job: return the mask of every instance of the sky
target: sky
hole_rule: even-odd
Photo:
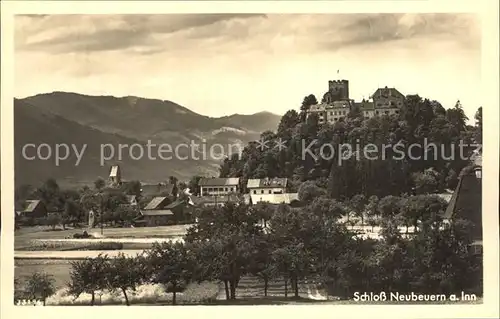
[[[356,100],[367,98],[379,87],[394,87],[404,94],[418,94],[423,97],[438,101],[446,108],[453,107],[459,99],[471,121],[481,102],[481,34],[479,17],[472,14],[445,13],[441,14],[273,14],[269,15],[255,14],[87,15],[29,15],[17,16],[15,22],[15,96],[19,98],[55,91],[63,91],[94,95],[135,96],[173,101],[201,114],[214,117],[237,113],[248,114],[264,111],[283,114],[290,109],[298,109],[305,95],[314,94],[319,101],[328,88],[328,80],[348,79],[350,87],[350,97]]]

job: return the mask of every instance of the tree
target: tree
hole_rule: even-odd
[[[379,200],[377,196],[374,195],[369,198],[367,203],[366,204],[366,209],[365,209],[369,217],[374,217],[378,215],[378,204]]]
[[[439,181],[439,177],[436,171],[431,169],[429,169],[421,173],[414,173],[413,178],[415,185],[417,195],[418,194],[424,194],[435,193],[438,189]]]
[[[335,221],[346,215],[348,210],[344,204],[332,199],[324,197],[316,197],[307,207],[306,205],[306,210],[312,215],[316,215],[325,220],[325,218],[329,218]]]
[[[306,181],[299,186],[298,193],[298,197],[300,201],[305,202],[305,203],[310,202],[314,199],[325,194],[325,191],[317,186],[313,181]]]
[[[230,202],[221,207],[204,210],[198,216],[198,223],[189,229],[186,236],[186,242],[195,244],[199,247],[203,247],[206,251],[196,249],[196,260],[199,267],[206,268],[202,271],[198,270],[196,271],[202,273],[201,278],[218,278],[228,286],[230,299],[236,299],[236,289],[242,275],[246,273],[251,255],[252,249],[252,242],[263,232],[262,227],[258,225],[259,219],[249,208],[248,205],[241,203],[230,203]]]
[[[80,221],[82,221],[83,217],[82,212],[82,208],[79,204],[79,203],[71,199],[72,200],[67,200],[64,207],[64,211],[65,221],[69,222],[73,222],[74,226]],[[63,223],[63,229],[65,225]]]
[[[279,205],[270,222],[270,235],[273,241],[275,248],[272,254],[272,262],[275,266],[276,272],[283,276],[285,284],[285,297],[288,293],[288,281],[291,280],[292,287],[298,297],[298,280],[302,279],[312,271],[316,262],[315,257],[312,252],[315,248],[318,252],[321,248],[317,247],[317,242],[321,236],[320,229],[322,227],[330,228],[326,222],[327,218],[333,220],[339,216],[339,212],[330,213],[329,208],[336,203],[328,198],[323,200],[314,202],[317,209],[308,209],[295,208],[293,209],[286,205]]]
[[[43,273],[36,272],[31,275],[28,279],[25,285],[25,290],[28,295],[33,299],[40,298],[45,306],[46,302],[46,299],[55,293],[55,289],[53,276],[42,272]]]
[[[61,191],[59,186],[55,179],[49,178],[43,183],[41,187],[37,188],[33,195],[35,198],[41,200],[45,205],[49,211],[60,211],[63,207],[63,199],[61,195]]]
[[[482,107],[479,107],[475,114],[474,119],[475,117],[475,126],[476,130],[475,131],[475,139],[476,143],[482,144],[482,133],[483,129],[482,112]]]
[[[406,228],[406,234],[408,234],[409,230],[409,226],[411,226],[413,222],[413,218],[409,199],[407,196],[403,196],[400,200],[399,205],[399,214],[395,217],[399,224],[404,225]]]
[[[367,220],[368,225],[371,226],[371,232],[375,231],[374,230],[374,227],[378,225],[378,223],[376,219],[372,216],[369,216]]]
[[[263,224],[264,230],[267,226],[267,222],[271,219],[273,214],[275,210],[275,208],[272,204],[265,202],[257,202],[252,208],[252,210],[256,216],[258,216],[263,222]]]
[[[109,269],[109,260],[108,255],[100,254],[95,258],[87,258],[83,260],[75,261],[71,263],[70,280],[68,284],[68,293],[78,298],[83,293],[91,294],[91,306],[93,306],[95,302],[95,295],[96,291],[107,289],[108,285],[106,274]]]
[[[52,230],[55,230],[56,226],[60,224],[61,220],[60,216],[56,213],[51,213],[47,218],[47,222],[52,228]]]
[[[121,290],[124,296],[127,306],[131,305],[130,304],[127,293],[127,290],[135,291],[137,286],[142,282],[143,276],[143,269],[140,264],[140,258],[136,258],[126,257],[123,253],[119,253],[116,257],[109,259],[107,269],[105,281],[108,289],[112,291],[117,289]]]
[[[283,274],[286,282],[288,278],[291,280],[295,296],[297,299],[299,296],[299,290],[298,281],[303,278],[312,271],[312,266],[311,257],[304,244],[298,241],[292,241],[277,249],[273,253],[273,259],[279,272]],[[288,294],[285,290],[285,296]]]
[[[378,206],[378,210],[381,216],[385,218],[394,218],[395,215],[399,213],[400,205],[401,198],[394,196],[386,196],[379,201]]]
[[[200,187],[199,182],[202,177],[200,176],[193,176],[188,183],[188,187],[191,194],[196,196],[200,194]]]
[[[281,137],[288,141],[292,138],[293,131],[296,125],[300,123],[300,117],[296,110],[289,110],[282,117],[278,126],[277,132],[277,136]]]
[[[119,221],[122,225],[130,225],[138,213],[135,209],[129,206],[124,205],[118,207],[115,212],[116,213],[116,217],[114,219],[115,221]]]
[[[100,191],[104,188],[106,184],[104,180],[105,179],[99,178],[94,181],[94,186],[96,190]]]
[[[273,261],[272,255],[274,247],[274,243],[272,237],[267,234],[263,234],[255,240],[253,248],[254,249],[252,254],[253,256],[250,261],[250,272],[264,281],[264,296],[267,297],[268,287],[269,282],[276,274],[276,267]]]
[[[149,260],[152,268],[153,282],[163,284],[164,286],[171,285],[173,295],[172,304],[176,306],[176,295],[180,286],[189,282],[193,275],[193,259],[191,258],[189,249],[182,243],[178,242],[174,243],[170,242],[165,242],[160,244],[156,243],[154,244],[152,249],[148,252]]]
[[[127,195],[134,195],[138,198],[140,198],[141,194],[142,185],[141,185],[140,181],[135,180],[123,184],[123,192]]]
[[[178,183],[178,188],[180,193],[179,195],[185,194],[184,193],[184,192],[188,186],[186,182],[183,181]]]
[[[363,226],[364,224],[364,212],[367,202],[366,198],[363,194],[360,194],[353,196],[349,202],[349,206],[351,210],[355,213],[356,217],[357,217],[361,218],[362,224]]]
[[[303,101],[301,105],[301,111],[306,111],[313,105],[317,105],[318,103],[317,99],[316,98],[313,94],[307,95],[309,96],[304,97]]]
[[[400,288],[404,271],[403,262],[406,248],[396,223],[391,218],[387,218],[383,221],[380,233],[382,239],[378,241],[374,248],[374,251],[369,261],[371,267],[374,271],[373,278],[374,283],[372,289],[391,291]]]
[[[475,256],[470,249],[470,245],[472,242],[470,235],[470,223],[463,220],[451,220],[450,223],[442,224],[438,227],[422,227],[422,231],[410,243],[410,248],[414,257],[412,260],[414,272],[412,290],[424,293],[443,293],[445,294],[465,292],[476,292],[481,283],[482,256]]]

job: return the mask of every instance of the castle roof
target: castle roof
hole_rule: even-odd
[[[394,88],[390,88],[386,87],[384,88],[378,88],[374,93],[373,92],[372,99],[383,98],[391,97],[404,98],[404,95]]]

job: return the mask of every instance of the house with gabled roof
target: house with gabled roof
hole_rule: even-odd
[[[171,210],[165,209],[159,210],[141,210],[140,215],[134,220],[134,224],[138,226],[154,227],[155,226],[162,226],[174,224],[174,214]]]
[[[287,178],[264,178],[262,179],[248,179],[247,184],[247,188],[250,194],[250,195],[265,194],[283,194],[287,192],[288,180]]]
[[[161,209],[166,206],[170,203],[170,199],[167,197],[155,197],[142,209],[147,210],[156,210]]]
[[[233,193],[240,193],[239,178],[203,178],[199,180],[200,192],[200,196],[220,196],[227,195]]]
[[[464,219],[472,223],[471,237],[475,251],[479,251],[482,246],[482,158],[479,154],[474,160],[472,165],[463,169],[459,177],[459,181],[451,198],[443,217],[446,220],[450,220],[456,218]]]
[[[26,200],[22,209],[17,211],[16,214],[18,217],[31,218],[42,218],[47,217],[48,213],[47,208],[44,203],[40,200]]]
[[[177,188],[175,184],[167,183],[158,183],[154,184],[141,184],[141,196],[147,198],[147,197],[151,197],[168,196],[176,197],[177,193]]]
[[[191,210],[186,200],[179,199],[168,204],[168,197],[156,197],[143,209],[140,211],[140,215],[135,219],[134,223],[139,226],[158,226],[175,224],[180,223],[192,222],[191,217]]]

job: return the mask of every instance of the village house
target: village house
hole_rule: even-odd
[[[216,196],[227,195],[233,193],[237,193],[240,191],[239,184],[239,178],[204,178],[199,180],[200,192],[200,196]]]
[[[190,205],[197,207],[220,207],[225,205],[230,202],[235,203],[241,202],[243,203],[250,204],[250,197],[244,195],[236,194],[229,194],[225,195],[201,196],[190,196]]]
[[[273,204],[289,204],[294,201],[298,201],[298,193],[287,193],[288,187],[288,178],[265,178],[263,179],[249,179],[247,182],[247,188],[249,192],[250,200],[251,204],[255,204],[259,202],[267,202]]]
[[[170,203],[170,199],[168,197],[164,196],[165,197],[155,197],[142,209],[147,210],[157,210],[161,209]]]
[[[397,89],[385,87],[377,89],[370,97],[372,101],[363,99],[360,103],[349,98],[349,82],[346,80],[340,80],[336,81],[329,81],[329,90],[324,94],[320,104],[310,106],[306,115],[317,114],[319,124],[331,123],[332,124],[342,120],[352,111],[354,107],[358,108],[365,119],[368,119],[377,116],[398,114],[403,106],[405,97]]]
[[[282,194],[286,193],[287,189],[287,182],[288,182],[287,178],[265,178],[263,179],[249,179],[247,182],[247,188],[250,194]]]
[[[148,227],[161,226],[169,225],[174,223],[174,214],[171,210],[165,209],[160,210],[142,210],[139,217],[133,222],[137,226],[144,226]]]
[[[282,194],[250,194],[252,204],[255,204],[261,202],[266,202],[272,204],[292,204],[299,201],[298,197],[298,193],[284,193]]]
[[[472,166],[464,169],[460,175],[458,183],[444,215],[445,220],[448,219],[459,218],[467,220],[473,224],[471,232],[471,238],[473,242],[472,248],[478,253],[482,250],[482,158],[480,155],[475,158]]]
[[[177,188],[175,184],[167,183],[157,183],[155,184],[141,184],[141,196],[145,198],[153,197],[166,196],[170,196],[174,198],[178,197],[177,196]]]
[[[191,221],[191,212],[185,200],[177,200],[171,203],[169,197],[155,197],[141,210],[139,215],[134,222],[136,225],[143,226],[161,226],[189,222]]]
[[[48,212],[46,207],[44,203],[42,201],[38,200],[26,200],[22,209],[17,211],[16,214],[18,217],[25,218],[44,218],[48,216]]]

